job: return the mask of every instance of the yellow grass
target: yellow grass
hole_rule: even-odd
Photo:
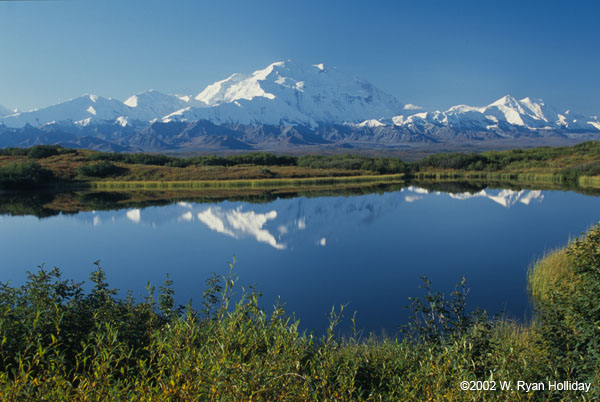
[[[173,181],[95,181],[90,183],[92,188],[101,190],[112,189],[192,189],[215,188],[238,188],[242,187],[259,188],[269,188],[287,186],[300,186],[325,185],[343,183],[395,182],[402,181],[403,174],[394,174],[392,175],[370,175],[343,177],[330,177],[267,179],[239,180],[195,180]]]
[[[548,253],[537,261],[530,267],[528,285],[532,297],[537,301],[541,301],[548,297],[551,290],[557,286],[563,286],[573,287],[576,281],[574,276],[569,269],[570,258],[567,254],[567,248],[565,247]]]

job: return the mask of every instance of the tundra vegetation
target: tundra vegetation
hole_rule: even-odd
[[[398,158],[351,155],[306,155],[302,156],[278,155],[262,152],[225,156],[211,155],[188,157],[177,157],[158,154],[143,154],[109,153],[78,149],[66,149],[59,146],[40,145],[29,148],[8,148],[0,150],[0,188],[28,187],[73,185],[85,186],[99,181],[124,182],[205,181],[245,181],[250,184],[256,180],[335,178],[354,176],[370,177],[388,175],[401,175],[406,179],[466,179],[507,180],[530,182],[555,182],[597,186],[600,174],[600,142],[592,141],[569,147],[545,147],[476,153],[443,153],[431,155],[413,162],[406,162]],[[15,173],[25,169],[35,169],[43,173],[37,181],[29,181]]]
[[[200,309],[177,305],[169,276],[157,292],[149,283],[145,300],[120,299],[110,286],[99,262],[91,275],[92,288],[63,279],[59,270],[42,267],[29,275],[25,284],[16,288],[7,283],[0,286],[0,398],[6,400],[120,401],[124,400],[299,401],[351,401],[446,400],[450,401],[595,400],[600,396],[600,330],[600,226],[595,227],[566,247],[539,260],[531,270],[529,283],[536,314],[530,323],[516,323],[500,317],[488,317],[484,311],[466,309],[467,287],[463,279],[449,296],[433,291],[430,282],[424,277],[424,296],[409,299],[412,319],[398,338],[353,335],[341,337],[336,330],[345,313],[343,307],[331,310],[327,331],[319,336],[299,330],[299,321],[278,303],[268,314],[261,306],[261,293],[255,289],[238,289],[232,263],[228,274],[208,278]],[[591,383],[590,392],[547,390],[527,393],[515,389],[517,382],[577,381]],[[461,390],[460,381],[496,381],[496,391]],[[500,390],[500,381],[511,381],[511,390]]]

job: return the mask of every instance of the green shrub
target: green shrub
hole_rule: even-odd
[[[360,170],[371,171],[383,174],[390,173],[405,173],[408,169],[408,165],[398,158],[369,157],[354,155],[339,155],[331,156],[309,155],[298,157],[297,162],[297,166],[303,167],[323,169],[333,169]]]
[[[581,176],[595,176],[600,175],[600,162],[592,162],[562,169],[559,174],[570,180],[577,180]]]
[[[51,145],[37,145],[30,148],[27,153],[27,157],[34,159],[41,159],[46,158],[52,156],[58,155],[60,147]]]
[[[77,172],[83,176],[103,178],[107,177],[118,176],[123,174],[128,170],[112,163],[107,161],[101,161],[94,164],[88,164],[82,165],[77,168]]]
[[[52,181],[54,177],[52,172],[41,167],[37,162],[29,161],[30,162],[15,163],[0,167],[0,188],[7,188],[11,189],[24,188],[30,188],[47,184]]]
[[[447,169],[482,170],[489,162],[488,158],[484,155],[471,153],[472,154],[454,153],[441,153],[439,154],[431,155],[416,163],[416,165],[422,168],[427,167],[439,169]]]

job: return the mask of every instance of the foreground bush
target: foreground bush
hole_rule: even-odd
[[[540,266],[533,276],[540,282],[545,279],[545,289],[539,292],[538,303],[541,321],[540,330],[543,336],[544,346],[553,355],[562,357],[556,366],[563,377],[576,379],[582,381],[597,381],[600,371],[600,225],[588,230],[584,238],[574,240],[565,250],[555,253],[551,258],[562,260],[561,269],[550,269],[552,266]]]
[[[131,296],[121,300],[110,287],[100,266],[91,274],[92,288],[86,292],[81,284],[62,279],[59,269],[46,270],[42,266],[22,287],[0,286],[0,400],[124,401],[128,400],[193,401],[377,401],[595,400],[598,396],[598,314],[598,281],[600,229],[596,228],[569,250],[574,265],[568,268],[584,285],[574,299],[550,283],[543,292],[557,296],[541,297],[540,322],[526,327],[495,318],[490,319],[482,312],[469,313],[466,308],[467,289],[463,281],[449,297],[433,291],[425,277],[425,296],[410,301],[413,318],[402,339],[338,337],[335,330],[343,315],[343,309],[331,311],[328,330],[321,336],[298,331],[298,322],[277,305],[269,315],[259,305],[260,294],[252,289],[235,296],[235,279],[232,273],[208,279],[201,312],[175,304],[171,281],[167,279],[155,298],[153,288],[148,285],[148,297],[137,303]],[[529,382],[576,380],[593,382],[589,393],[540,391],[531,393],[514,390],[517,380]],[[513,381],[513,391],[462,391],[460,381],[486,381]]]

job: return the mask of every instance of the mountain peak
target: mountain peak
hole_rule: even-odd
[[[525,97],[525,98],[519,100],[520,103],[525,104],[537,104],[543,106],[544,106],[544,102],[543,99],[539,98],[533,99],[529,97]]]
[[[189,97],[185,97],[173,95],[168,95],[153,89],[144,91],[132,96],[123,102],[126,106],[135,110],[133,114],[129,115],[132,119],[143,121],[148,121],[162,117],[170,114],[188,106]]]
[[[79,96],[68,100],[69,101],[59,103],[59,104],[64,103],[76,101],[74,102],[87,102],[89,101],[93,103],[96,103],[100,97],[99,96],[94,94],[85,93]]]
[[[150,89],[145,91],[140,92],[130,97],[123,102],[126,105],[130,107],[136,108],[140,102],[144,101],[148,102],[149,101],[162,101],[168,99],[172,99],[174,95],[167,95],[158,91],[154,89]]]
[[[278,112],[285,117],[283,121],[305,123],[310,121],[325,122],[352,122],[356,123],[369,119],[390,118],[402,110],[403,105],[392,96],[381,91],[365,80],[347,75],[335,68],[325,68],[324,64],[304,64],[288,60],[272,63],[263,69],[257,70],[250,74],[234,74],[225,79],[208,86],[194,98],[205,106],[216,107],[226,104],[233,104],[238,108],[244,109],[244,114],[257,115],[254,120],[261,121],[266,113]],[[266,107],[272,110],[267,111],[253,109]],[[267,119],[271,125],[280,121]],[[255,101],[255,105],[250,105],[250,101]]]
[[[506,106],[514,108],[514,107],[518,107],[519,103],[519,101],[515,98],[509,94],[508,94],[503,97],[495,101],[489,105],[490,107],[495,106]]]

